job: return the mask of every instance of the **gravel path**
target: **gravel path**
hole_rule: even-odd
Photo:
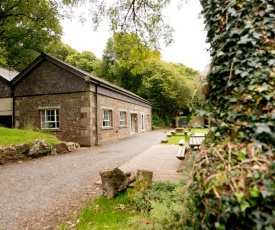
[[[80,207],[91,198],[101,194],[101,190],[93,184],[99,179],[99,171],[105,168],[111,168],[118,167],[150,147],[160,142],[165,136],[164,131],[153,131],[146,133],[140,134],[102,146],[87,148],[77,152],[69,154],[56,156],[50,156],[22,163],[0,166],[0,229],[52,229],[70,213]]]

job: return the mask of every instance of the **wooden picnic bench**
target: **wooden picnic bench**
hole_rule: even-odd
[[[204,140],[205,138],[205,134],[195,134],[191,136],[190,137],[189,142],[189,146],[193,148],[194,149],[198,149]]]
[[[176,157],[180,160],[183,160],[185,157],[185,146],[180,146],[177,153]]]
[[[185,145],[184,147],[185,140],[183,139],[182,138],[179,142],[179,146],[180,146],[177,153],[176,157],[180,160],[183,160],[185,157]]]

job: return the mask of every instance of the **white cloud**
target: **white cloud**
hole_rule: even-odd
[[[208,46],[205,42],[206,38],[206,34],[204,31],[203,19],[198,19],[198,15],[201,10],[200,4],[198,0],[191,0],[189,4],[185,4],[181,10],[179,11],[176,4],[172,4],[170,8],[165,11],[166,17],[170,19],[170,22],[175,31],[174,36],[175,43],[174,43],[168,47],[162,46],[162,60],[171,62],[182,63],[197,70],[203,70],[205,66],[209,63],[210,59],[209,53],[207,51]],[[76,19],[71,20],[63,20],[61,23],[63,27],[64,34],[62,37],[62,41],[79,51],[88,50],[92,51],[97,57],[101,58],[104,49],[107,41],[111,34],[108,30],[109,26],[106,22],[101,23],[97,33],[93,31],[91,23],[88,21],[83,24]]]

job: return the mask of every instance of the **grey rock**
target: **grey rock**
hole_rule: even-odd
[[[29,157],[36,157],[41,156],[50,155],[53,149],[51,145],[44,140],[36,139],[34,142],[33,146],[31,146],[27,155]]]

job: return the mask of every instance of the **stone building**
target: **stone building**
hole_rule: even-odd
[[[28,67],[17,75],[11,82],[13,103],[14,124],[16,128],[21,128],[29,124],[34,126],[38,129],[54,131],[57,137],[65,141],[71,141],[76,142],[83,146],[89,146],[101,144],[113,140],[129,136],[133,134],[151,130],[151,104],[144,99],[124,89],[92,75],[75,67],[46,54],[42,54],[32,62]]]
[[[0,126],[12,127],[12,119],[13,103],[11,85],[11,80],[19,73],[15,71],[11,71],[7,69],[0,67]]]

